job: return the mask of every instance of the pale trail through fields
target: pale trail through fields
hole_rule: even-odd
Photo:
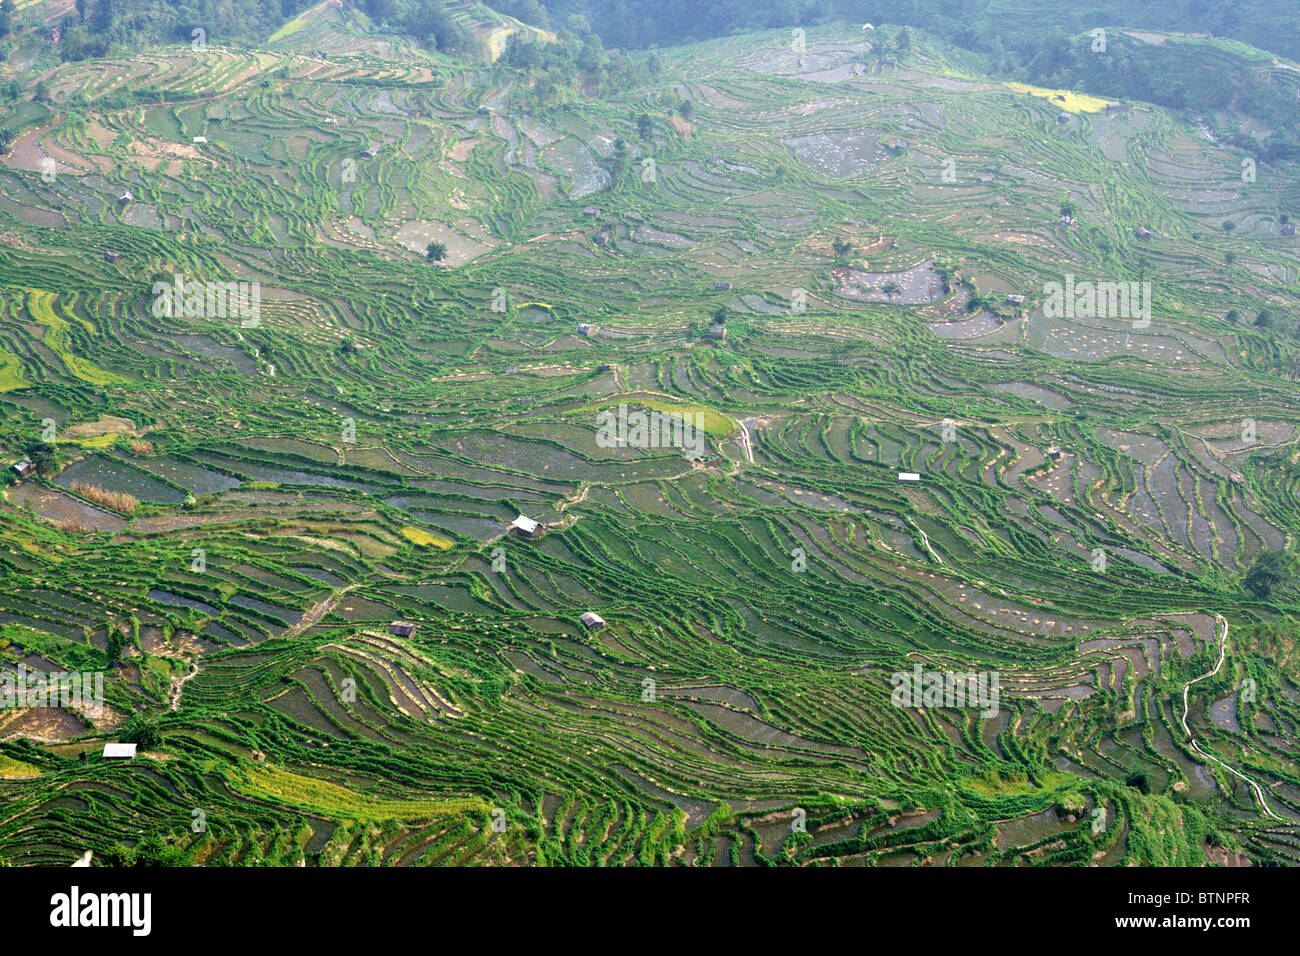
[[[1184,732],[1188,738],[1189,744],[1198,755],[1214,761],[1239,778],[1247,782],[1253,789],[1264,813],[1270,817],[1285,822],[1283,818],[1270,809],[1266,801],[1262,789],[1258,783],[1230,766],[1225,762],[1201,749],[1192,737],[1186,722],[1188,711],[1188,692],[1191,685],[1218,673],[1225,659],[1227,638],[1229,626],[1227,620],[1216,613],[1216,619],[1223,626],[1220,638],[1220,653],[1219,660],[1211,671],[1187,682],[1183,690],[1184,709],[1180,719]]]

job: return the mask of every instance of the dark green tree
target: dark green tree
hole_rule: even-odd
[[[46,478],[53,472],[56,450],[54,445],[43,441],[36,441],[28,444],[25,449],[25,453],[35,466],[38,474]]]
[[[114,627],[109,633],[107,640],[107,647],[106,654],[107,662],[110,666],[116,663],[120,659],[122,651],[128,643],[126,637]]]
[[[135,743],[139,749],[144,750],[154,749],[162,744],[163,738],[155,719],[139,714],[134,714],[128,721],[121,738],[123,742]]]
[[[1243,580],[1243,584],[1247,591],[1257,599],[1268,600],[1279,598],[1294,588],[1297,582],[1297,574],[1294,559],[1284,551],[1261,551],[1256,554],[1248,571]]]
[[[1137,789],[1141,793],[1149,795],[1152,791],[1152,785],[1150,775],[1146,770],[1139,770],[1131,773],[1127,776],[1125,781],[1127,786]]]
[[[137,843],[134,848],[119,844],[106,851],[100,858],[104,865],[115,867],[176,867],[185,865],[185,852],[156,833],[147,835]]]
[[[577,64],[580,69],[586,72],[594,72],[603,68],[606,58],[603,43],[597,34],[590,34],[584,39],[582,48],[578,55]]]

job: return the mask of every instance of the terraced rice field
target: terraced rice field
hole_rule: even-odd
[[[50,78],[53,98],[83,91],[85,124],[59,111],[30,147],[60,159],[54,182],[13,160],[0,171],[0,411],[13,456],[52,419],[60,474],[7,488],[0,523],[0,646],[8,664],[108,670],[105,715],[0,710],[0,857],[49,864],[167,834],[190,862],[346,865],[967,865],[1204,863],[1211,838],[1263,862],[1300,863],[1300,701],[1293,610],[1253,598],[1238,583],[1258,552],[1293,547],[1300,518],[1297,342],[1222,319],[1296,294],[1297,247],[1271,237],[1267,194],[1230,177],[1240,158],[1161,110],[1098,111],[964,75],[948,53],[923,45],[885,64],[854,31],[821,29],[800,62],[781,31],[660,51],[670,83],[543,109],[504,65],[473,67],[402,48],[385,57],[324,6],[288,23],[261,52],[173,49],[162,57],[62,65]],[[1135,280],[1138,258],[1153,289],[1153,321],[1045,316],[1041,289],[1064,275]],[[999,672],[1000,712],[892,706],[890,675],[917,667]],[[617,407],[701,416],[702,452],[597,442],[597,413]],[[260,282],[260,319],[157,314],[153,282]],[[156,719],[163,741],[128,763],[98,759],[136,712]],[[1244,267],[1226,273],[1215,230],[1228,213],[1252,217],[1230,240]],[[133,427],[84,448],[66,436],[107,414]],[[74,480],[140,499],[122,515],[73,493]],[[1231,624],[1224,666],[1191,686],[1184,730],[1183,687],[1215,666],[1218,615]],[[670,85],[694,104],[687,135],[660,104]],[[544,525],[532,538],[508,529],[521,513]],[[1059,222],[1063,195],[1078,203],[1078,226]],[[126,86],[157,100],[108,106]],[[724,340],[708,334],[717,308],[727,308]],[[431,240],[448,245],[446,264],[425,260]]]

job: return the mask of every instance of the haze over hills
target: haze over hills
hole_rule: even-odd
[[[1300,517],[1299,372],[1295,34],[1275,4],[1243,4],[1236,19],[1208,4],[1056,4],[982,3],[960,24],[935,3],[712,5],[399,3],[172,4],[32,3],[9,12],[0,103],[0,458],[9,480],[0,509],[0,655],[6,672],[103,673],[104,706],[0,707],[0,858],[9,863],[69,863],[89,847],[101,863],[725,865],[1295,864],[1299,815],[1296,532]],[[136,743],[134,759],[101,756],[117,741]]]

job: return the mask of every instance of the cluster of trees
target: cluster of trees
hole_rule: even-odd
[[[1261,162],[1300,157],[1300,141],[1289,118],[1294,115],[1295,88],[1254,78],[1244,71],[1239,75],[1225,75],[1220,69],[1208,68],[1204,58],[1177,44],[1163,46],[1145,43],[1125,34],[1112,31],[1106,36],[1103,50],[1098,39],[1089,34],[1069,35],[1059,26],[1044,36],[1018,35],[1009,45],[999,36],[965,38],[972,48],[986,55],[990,71],[1048,87],[1080,89],[1103,97],[1120,97],[1155,103],[1173,110],[1209,113],[1230,107],[1266,121],[1275,131],[1261,139],[1243,136],[1238,144]]]
[[[1261,8],[1253,20],[1242,15],[1241,5],[1219,8],[1202,0],[1106,0],[1083,12],[1066,3],[1036,19],[1009,18],[1001,0],[992,0],[958,19],[950,0],[904,0],[864,5],[858,0],[780,0],[760,5],[744,0],[520,0],[490,0],[494,8],[540,26],[558,27],[581,37],[590,28],[603,44],[624,49],[674,44],[746,31],[864,20],[905,25],[895,39],[883,41],[902,50],[912,44],[908,24],[983,56],[989,71],[1039,85],[1082,89],[1104,96],[1137,99],[1179,110],[1212,111],[1235,99],[1236,108],[1261,119],[1275,130],[1262,140],[1238,143],[1264,162],[1300,157],[1300,137],[1293,124],[1294,91],[1282,83],[1255,82],[1250,76],[1225,77],[1177,45],[1153,46],[1112,29],[1099,50],[1089,32],[1101,23],[1232,36],[1284,55],[1300,57],[1300,29],[1263,2],[1247,4]],[[588,72],[598,67],[601,52],[584,39],[582,52],[588,62],[578,68]]]
[[[1282,84],[1253,83],[1247,76],[1207,82],[1204,63],[1176,48],[1147,44],[1113,31],[1103,52],[1093,51],[1087,31],[1102,23],[1208,33],[1235,38],[1300,59],[1300,28],[1265,0],[1218,6],[1206,0],[1099,0],[1085,9],[1064,2],[1035,19],[1009,16],[1008,0],[989,0],[974,10],[957,10],[949,0],[776,0],[758,5],[749,0],[489,0],[490,7],[533,25],[559,32],[562,43],[549,54],[522,42],[509,65],[538,72],[570,64],[583,74],[596,74],[601,92],[615,92],[644,81],[644,69],[621,51],[699,40],[745,31],[867,20],[914,26],[985,57],[990,70],[1042,85],[1080,88],[1105,95],[1135,98],[1177,109],[1213,110],[1235,96],[1238,108],[1267,122],[1275,131],[1261,142],[1241,143],[1263,162],[1300,157],[1300,137],[1290,120],[1294,98]],[[195,28],[213,43],[242,44],[259,42],[312,4],[311,0],[78,0],[62,21],[61,52],[67,61],[106,55],[156,39],[191,42]],[[479,44],[470,31],[449,12],[446,0],[347,0],[366,13],[380,29],[408,35],[434,49],[455,53],[477,52]],[[0,38],[11,29],[16,17],[14,0],[0,0]],[[563,75],[544,82],[543,97],[574,79]],[[905,49],[912,37],[905,30],[885,43]]]
[[[864,4],[859,0],[781,0],[757,5],[747,0],[490,0],[491,8],[560,35],[560,45],[514,42],[506,63],[542,77],[538,99],[546,103],[581,74],[602,92],[616,92],[641,83],[654,71],[654,59],[635,61],[622,51],[710,38],[745,31],[863,20],[905,25],[887,45],[903,49],[912,44],[908,24],[983,56],[990,71],[1046,86],[1079,88],[1103,95],[1141,99],[1175,109],[1213,110],[1229,102],[1274,128],[1269,137],[1240,143],[1262,162],[1300,157],[1300,137],[1291,121],[1294,93],[1283,84],[1256,82],[1248,76],[1222,78],[1177,45],[1156,46],[1112,30],[1102,51],[1095,50],[1088,32],[1100,23],[1209,33],[1237,38],[1285,55],[1300,57],[1300,28],[1263,0],[1219,7],[1204,0],[1101,0],[1085,11],[1066,3],[1037,19],[1009,18],[1005,0],[990,0],[959,18],[949,0],[897,0]],[[309,0],[79,0],[62,21],[61,55],[69,61],[104,55],[157,38],[190,42],[195,29],[214,42],[234,44],[259,42],[313,3]],[[449,11],[446,0],[350,0],[383,30],[409,35],[432,48],[453,53],[478,52],[479,42]],[[14,22],[14,0],[0,0],[0,37]]]
[[[978,4],[955,4],[948,0],[773,0],[758,4],[748,0],[540,0],[486,0],[491,7],[539,26],[537,6],[552,25],[578,14],[591,22],[608,45],[634,49],[705,39],[750,30],[816,25],[833,21],[887,23],[919,27],[969,49],[990,52],[1009,41],[999,31],[1014,33],[1016,52],[1056,46],[1050,37],[1079,34],[1103,24],[1121,24],[1135,28],[1201,33],[1234,38],[1292,58],[1300,58],[1300,28],[1288,6],[1268,0],[1246,0],[1228,5],[1208,0],[1096,0],[1087,4],[1042,1],[1038,17],[1023,17],[1023,4],[1012,0],[986,0]]]
[[[108,666],[116,664],[121,658],[124,650],[131,645],[130,639],[116,627],[109,630],[105,655]]]
[[[759,4],[746,0],[544,0],[539,4],[531,0],[489,0],[489,6],[539,26],[565,26],[579,34],[585,31],[575,28],[575,22],[588,23],[605,43],[622,48],[642,49],[656,45],[669,45],[727,35],[736,32],[788,26],[803,26],[845,16],[853,18],[860,16],[861,3],[850,0],[772,0]],[[537,20],[536,6],[543,6],[544,21]]]
[[[61,31],[60,54],[67,62],[115,54],[154,42],[209,42],[235,46],[261,43],[287,21],[315,4],[314,0],[157,0],[75,0],[73,8],[57,23]],[[347,0],[367,14],[381,30],[408,35],[433,48],[455,52],[473,49],[477,44],[471,32],[449,14],[445,0]],[[13,0],[0,0],[0,38],[16,25]],[[545,19],[546,14],[535,0],[502,5],[516,6],[529,17]]]
[[[0,122],[0,155],[7,153],[9,148],[18,137],[26,124],[22,123],[17,126],[10,125],[11,117],[6,116]],[[22,84],[16,79],[11,79],[8,83],[0,84],[0,99],[11,104],[16,102],[22,96]],[[48,83],[38,83],[34,98],[39,102],[44,102],[48,97],[49,88]]]
[[[142,714],[138,713],[131,715],[121,736],[122,742],[135,743],[140,750],[147,750],[156,749],[162,744],[163,739],[156,720]]]
[[[120,868],[144,868],[163,867],[172,868],[187,865],[187,853],[174,844],[174,837],[164,838],[155,832],[146,836],[132,848],[122,844],[115,845],[100,856],[97,860],[104,866]]]
[[[466,52],[476,47],[476,41],[469,29],[451,16],[443,0],[360,0],[359,5],[381,30],[403,33],[416,39],[434,49],[451,52]]]
[[[138,47],[149,42],[193,42],[197,39],[233,45],[254,43],[263,40],[289,19],[313,5],[312,0],[150,0],[76,0],[74,7],[59,23],[62,33],[60,48],[63,59],[72,61],[113,54]],[[204,31],[196,37],[194,30]]]
[[[1300,316],[1294,315],[1287,310],[1276,307],[1265,306],[1257,311],[1254,316],[1244,315],[1238,309],[1229,309],[1224,318],[1229,324],[1250,326],[1263,330],[1269,330],[1286,335],[1300,337]]]
[[[55,473],[56,467],[55,461],[56,449],[54,445],[43,441],[34,441],[26,445],[25,454],[35,467],[37,474],[42,477],[50,477]]]
[[[504,66],[526,72],[533,98],[539,106],[554,105],[564,99],[567,91],[574,90],[580,78],[588,89],[608,94],[646,85],[654,81],[664,70],[659,57],[654,52],[634,57],[618,49],[608,52],[599,34],[592,31],[582,17],[572,17],[557,33],[558,43],[543,42],[533,36],[518,33],[511,36],[500,62]],[[665,103],[667,108],[672,109],[681,104]],[[641,133],[643,138],[649,138],[649,131]]]
[[[1243,579],[1243,584],[1247,591],[1257,599],[1279,601],[1285,599],[1294,599],[1300,584],[1300,574],[1295,557],[1283,551],[1259,551]]]

